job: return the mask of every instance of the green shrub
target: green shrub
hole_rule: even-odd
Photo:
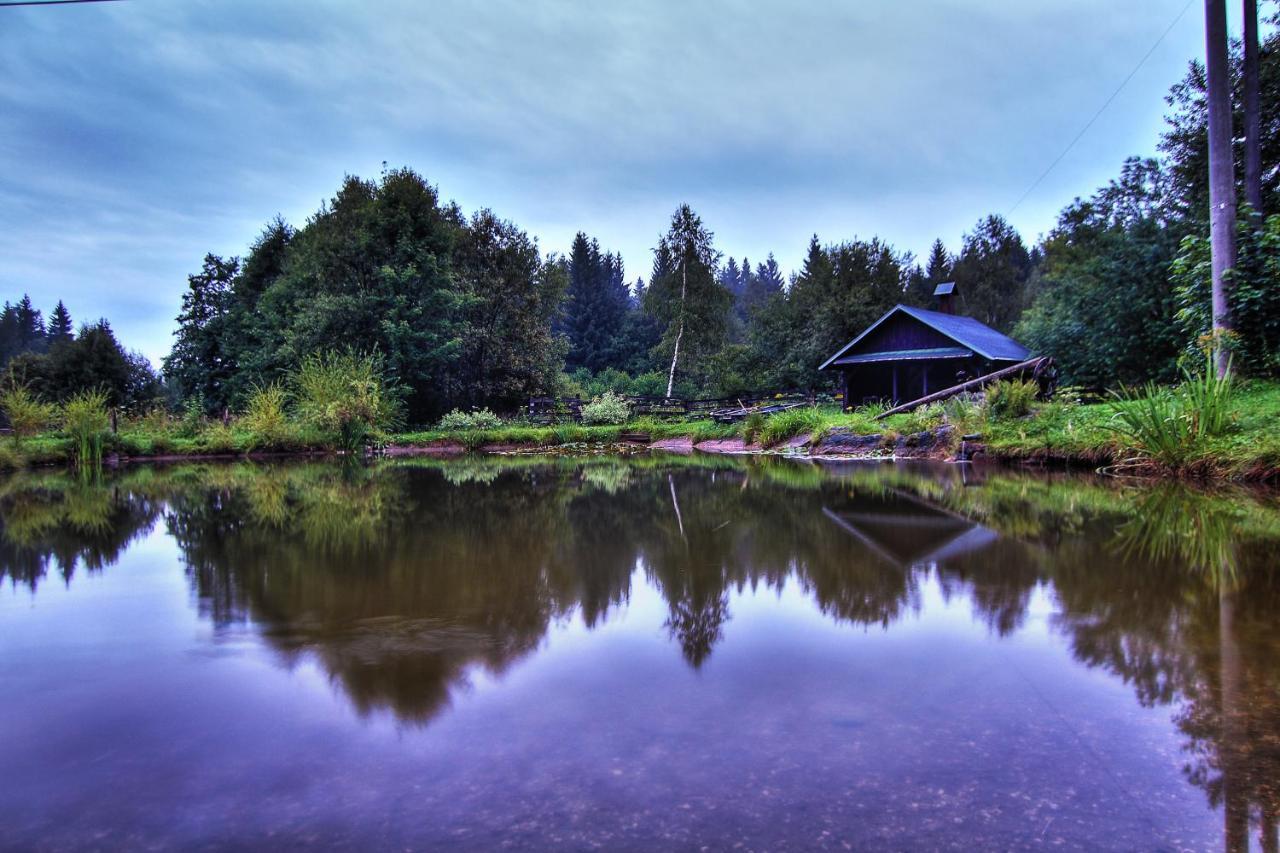
[[[398,423],[400,412],[399,400],[395,390],[384,378],[382,360],[375,354],[364,354],[349,351],[316,353],[305,357],[293,379],[298,414],[305,423],[314,427],[343,449],[350,451],[359,450],[368,441]]]
[[[502,419],[487,408],[466,412],[456,409],[443,416],[436,427],[441,430],[452,431],[488,430],[500,428],[503,424]]]
[[[195,396],[184,401],[182,414],[178,426],[177,432],[180,437],[187,438],[195,438],[205,426],[205,420],[203,397]]]
[[[744,441],[749,444],[754,443],[759,439],[764,429],[766,422],[766,416],[758,412],[752,412],[744,421],[742,432]]]
[[[630,419],[630,406],[622,396],[612,391],[607,391],[581,407],[581,414],[582,422],[589,425],[600,424],[622,425]]]
[[[240,424],[252,433],[254,445],[277,446],[282,443],[288,434],[287,401],[287,392],[278,382],[267,385],[253,388]]]
[[[32,436],[47,428],[56,421],[57,413],[57,406],[42,401],[24,385],[14,384],[0,394],[0,409],[8,421],[13,432],[15,443],[20,443],[23,438]]]
[[[1037,382],[1027,380],[1002,380],[988,386],[985,391],[988,415],[992,420],[1004,420],[1022,417],[1030,413],[1031,405],[1040,391]]]
[[[110,424],[107,408],[107,394],[100,390],[80,391],[67,401],[63,408],[63,430],[72,440],[72,452],[75,463],[80,467],[101,464],[103,441]]]

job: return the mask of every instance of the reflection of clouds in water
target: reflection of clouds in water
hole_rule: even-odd
[[[770,460],[712,460],[708,471],[689,460],[616,462],[469,459],[461,462],[394,464],[355,469],[324,465],[204,467],[123,475],[96,486],[50,475],[10,480],[0,494],[0,572],[33,590],[51,566],[108,565],[161,515],[184,557],[203,613],[218,626],[249,625],[291,666],[314,661],[361,714],[385,711],[406,722],[434,721],[470,683],[499,677],[554,637],[582,644],[634,619],[670,638],[672,650],[702,672],[733,639],[742,615],[816,606],[834,625],[902,631],[926,613],[959,622],[977,619],[994,639],[1047,630],[1063,635],[1076,659],[1121,678],[1145,706],[1175,705],[1188,742],[1187,775],[1216,801],[1243,803],[1259,827],[1273,820],[1280,758],[1275,750],[1280,657],[1271,625],[1280,586],[1270,580],[1271,549],[1280,529],[1274,508],[1240,495],[1205,495],[1174,486],[1141,491],[1087,478],[986,474],[951,467],[798,465]],[[1241,663],[1223,694],[1223,648],[1234,648]],[[1223,640],[1221,594],[1233,602],[1231,635]],[[1222,584],[1214,566],[1234,566],[1233,584]]]

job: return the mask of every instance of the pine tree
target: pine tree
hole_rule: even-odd
[[[49,318],[47,329],[47,336],[50,346],[60,342],[70,342],[74,337],[72,318],[63,302],[59,300]]]

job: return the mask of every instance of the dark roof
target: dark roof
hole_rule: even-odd
[[[934,348],[887,351],[854,355],[836,359],[833,364],[840,365],[899,360],[918,360],[933,359],[966,358],[974,355],[971,349],[964,347],[936,347]]]
[[[838,361],[843,362],[842,356],[875,329],[896,313],[903,313],[921,322],[976,354],[992,361],[1022,361],[1030,357],[1030,351],[1018,342],[973,318],[916,308],[899,304],[890,310],[820,366],[820,370],[828,368]]]
[[[951,295],[954,291],[956,286],[954,282],[944,282],[937,285],[934,291],[933,295],[936,296]]]

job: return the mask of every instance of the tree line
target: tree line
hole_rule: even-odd
[[[678,207],[655,247],[648,274],[629,283],[623,257],[584,232],[577,234],[567,255],[544,254],[528,233],[486,208],[469,216],[411,168],[385,169],[377,181],[352,177],[299,228],[275,217],[241,258],[210,255],[188,280],[173,347],[163,366],[169,397],[214,413],[240,408],[256,389],[289,377],[309,354],[347,348],[375,352],[403,396],[408,422],[427,423],[456,408],[518,409],[531,395],[624,393],[726,396],[765,389],[823,389],[833,380],[815,370],[829,355],[898,302],[930,308],[935,284],[956,281],[962,311],[1056,359],[1066,383],[1095,387],[1176,378],[1180,359],[1194,353],[1211,328],[1205,70],[1196,61],[1165,98],[1170,108],[1158,158],[1131,158],[1109,184],[1065,207],[1050,232],[1030,244],[999,214],[984,216],[962,237],[956,253],[938,238],[923,261],[877,237],[829,242],[813,236],[800,268],[786,277],[771,254],[757,264],[722,253],[708,224],[688,205]],[[1261,47],[1261,210],[1241,209],[1238,259],[1230,281],[1236,367],[1252,375],[1276,375],[1280,365],[1280,218],[1272,217],[1280,187],[1280,37],[1274,29]],[[0,358],[55,400],[92,380],[111,387],[114,401],[135,404],[161,387],[140,358],[121,349],[104,320],[71,334],[69,318],[59,303],[46,329],[26,299],[0,316]],[[1242,49],[1234,45],[1231,66],[1238,82],[1243,69]],[[1237,84],[1232,94],[1239,123],[1242,95]]]
[[[142,353],[122,347],[106,318],[84,324],[76,331],[69,311],[60,299],[46,319],[27,294],[16,303],[6,302],[0,313],[0,369],[5,370],[6,384],[23,386],[48,401],[64,402],[84,389],[102,390],[109,405],[137,410],[153,405],[165,398],[165,388],[161,377]]]

